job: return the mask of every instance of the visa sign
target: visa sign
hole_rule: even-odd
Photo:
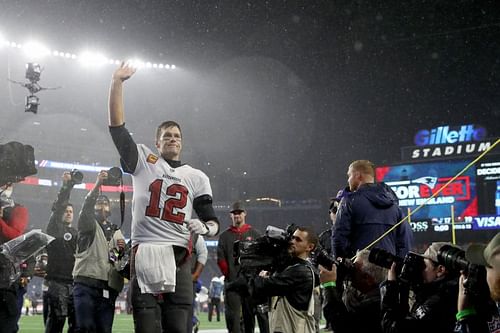
[[[450,126],[442,126],[429,130],[419,130],[415,136],[414,141],[417,146],[437,145],[444,144],[450,144],[474,141],[480,141],[486,138],[486,129],[482,127],[474,127],[474,125],[462,125],[454,130],[450,130]]]
[[[474,229],[499,229],[500,227],[500,216],[480,216],[476,217],[473,217]]]

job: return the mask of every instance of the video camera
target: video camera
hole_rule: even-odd
[[[228,282],[226,286],[227,290],[231,290],[237,292],[241,295],[247,296],[249,293],[248,284],[248,280],[258,275],[260,271],[264,270],[272,273],[284,270],[289,264],[291,257],[288,251],[293,234],[298,227],[292,224],[283,229],[272,226],[267,227],[264,235],[253,240],[245,241],[236,241],[233,246],[233,256],[235,260],[235,264],[241,266],[236,281]],[[268,297],[253,295],[258,313],[265,313],[269,311],[269,301]]]
[[[29,145],[24,145],[19,142],[13,141],[0,146],[0,186],[10,183],[15,183],[21,181],[26,177],[38,173],[35,165],[34,148]]]
[[[412,288],[419,288],[423,283],[423,273],[425,266],[424,258],[420,255],[410,251],[403,259],[382,249],[375,248],[370,251],[368,259],[371,263],[385,268],[390,269],[393,263],[396,263],[396,272],[400,281],[407,284]]]
[[[235,241],[233,248],[233,256],[235,259],[235,263],[241,267],[240,273],[246,275],[258,274],[262,270],[274,272],[283,270],[287,266],[286,264],[289,260],[288,248],[293,234],[298,227],[293,224],[287,226],[285,230],[272,226],[267,227],[264,235],[253,240],[247,241]]]

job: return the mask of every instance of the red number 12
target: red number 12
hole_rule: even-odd
[[[184,222],[185,213],[179,212],[174,212],[174,208],[182,209],[186,206],[188,197],[188,192],[187,188],[179,184],[171,184],[166,190],[166,194],[171,197],[164,201],[163,210],[161,215],[161,219],[170,222],[181,224]],[[151,217],[159,218],[161,211],[160,204],[161,192],[163,181],[162,179],[157,179],[150,184],[149,189],[151,193],[149,203],[146,209],[145,215]],[[181,195],[177,199],[177,194]]]

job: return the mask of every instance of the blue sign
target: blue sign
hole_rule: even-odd
[[[446,144],[451,144],[475,141],[480,141],[486,138],[486,129],[482,127],[476,127],[473,125],[462,125],[454,130],[450,130],[450,126],[442,126],[429,130],[421,130],[416,133],[414,141],[417,146],[422,146]]]

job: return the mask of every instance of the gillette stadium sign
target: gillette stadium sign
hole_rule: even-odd
[[[488,140],[486,128],[471,124],[456,126],[440,126],[435,128],[418,130],[414,138],[415,146],[402,148],[402,160],[424,160],[463,157],[469,155],[476,155],[485,151],[494,143],[494,139]]]

